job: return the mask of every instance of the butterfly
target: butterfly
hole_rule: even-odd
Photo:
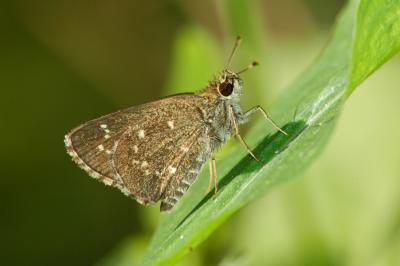
[[[254,107],[247,112],[243,112],[240,106],[240,97],[242,93],[243,82],[239,75],[258,64],[254,62],[243,70],[235,72],[228,68],[234,53],[240,42],[239,36],[229,58],[227,66],[216,79],[210,81],[206,87],[196,92],[173,95],[159,100],[132,107],[103,116],[85,123],[70,131],[65,137],[65,145],[68,153],[76,163],[92,177],[101,181],[107,185],[115,187],[128,196],[133,198],[142,204],[151,204],[161,201],[160,211],[170,211],[193,183],[208,160],[210,165],[210,191],[214,180],[215,191],[217,191],[217,172],[213,153],[233,135],[245,146],[251,156],[258,161],[240,135],[238,125],[245,123],[251,115],[258,111],[278,130],[287,136],[287,133],[278,127],[264,110],[259,106]]]

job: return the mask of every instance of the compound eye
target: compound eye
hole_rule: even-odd
[[[227,97],[231,95],[233,91],[234,85],[229,82],[223,82],[225,83],[221,83],[218,89],[219,89],[219,93],[224,96]]]

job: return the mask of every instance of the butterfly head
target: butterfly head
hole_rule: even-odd
[[[232,100],[238,99],[241,94],[243,85],[243,81],[238,75],[258,65],[258,63],[254,61],[249,65],[245,68],[237,72],[227,69],[225,69],[219,77],[217,81],[217,85],[216,87],[217,91],[222,98],[225,99],[234,99]]]
[[[241,78],[240,78],[238,74],[230,70],[224,70],[217,80],[217,83],[216,90],[221,98],[223,99],[230,100],[228,99],[234,100],[238,99],[242,92],[243,82]]]
[[[242,92],[243,82],[239,75],[248,70],[259,64],[255,61],[243,69],[237,72],[230,70],[230,64],[235,53],[240,43],[241,39],[238,35],[234,47],[229,57],[227,65],[218,78],[210,82],[209,88],[211,88],[211,94],[215,97],[216,94],[220,100],[229,101],[233,103],[238,103]]]

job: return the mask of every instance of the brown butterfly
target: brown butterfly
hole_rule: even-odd
[[[203,89],[197,92],[174,95],[160,100],[129,108],[92,120],[74,129],[65,136],[66,149],[74,161],[92,177],[101,181],[107,185],[117,187],[126,195],[131,197],[143,204],[161,202],[160,211],[170,210],[189,188],[199,174],[206,161],[210,160],[210,191],[214,180],[215,192],[217,188],[217,177],[215,161],[212,156],[213,152],[234,134],[245,146],[252,157],[258,160],[240,136],[238,125],[247,121],[250,115],[257,111],[261,111],[265,118],[278,130],[287,134],[275,124],[261,107],[257,106],[244,113],[239,105],[243,82],[238,75],[258,64],[255,62],[238,73],[228,69],[229,64],[240,41],[238,37],[228,61],[228,65],[218,78],[212,81]]]

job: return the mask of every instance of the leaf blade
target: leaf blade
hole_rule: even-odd
[[[348,88],[348,93],[351,94],[357,86],[371,74],[380,66],[396,54],[400,49],[400,19],[400,0],[361,0],[358,11],[356,36],[353,49],[353,63],[351,71],[351,81]]]
[[[270,137],[265,130],[265,125],[258,123],[249,135],[250,142],[258,143],[255,153],[266,163],[259,169],[256,163],[246,156],[245,152],[238,146],[229,157],[218,162],[218,169],[220,174],[222,187],[217,198],[213,201],[210,195],[204,196],[207,179],[204,174],[200,176],[189,193],[171,214],[163,218],[144,258],[143,265],[171,265],[188,252],[198,245],[211,233],[230,216],[249,202],[302,171],[318,154],[323,148],[330,136],[334,126],[333,120],[338,114],[347,96],[346,92],[351,83],[350,76],[354,58],[353,43],[357,9],[359,5],[359,1],[351,1],[343,12],[338,21],[332,38],[324,51],[313,64],[286,92],[273,110],[273,117],[278,118],[278,122],[291,121],[284,128],[291,133],[291,139],[285,139],[283,135],[276,134]],[[292,121],[292,113],[297,113],[296,118]]]

